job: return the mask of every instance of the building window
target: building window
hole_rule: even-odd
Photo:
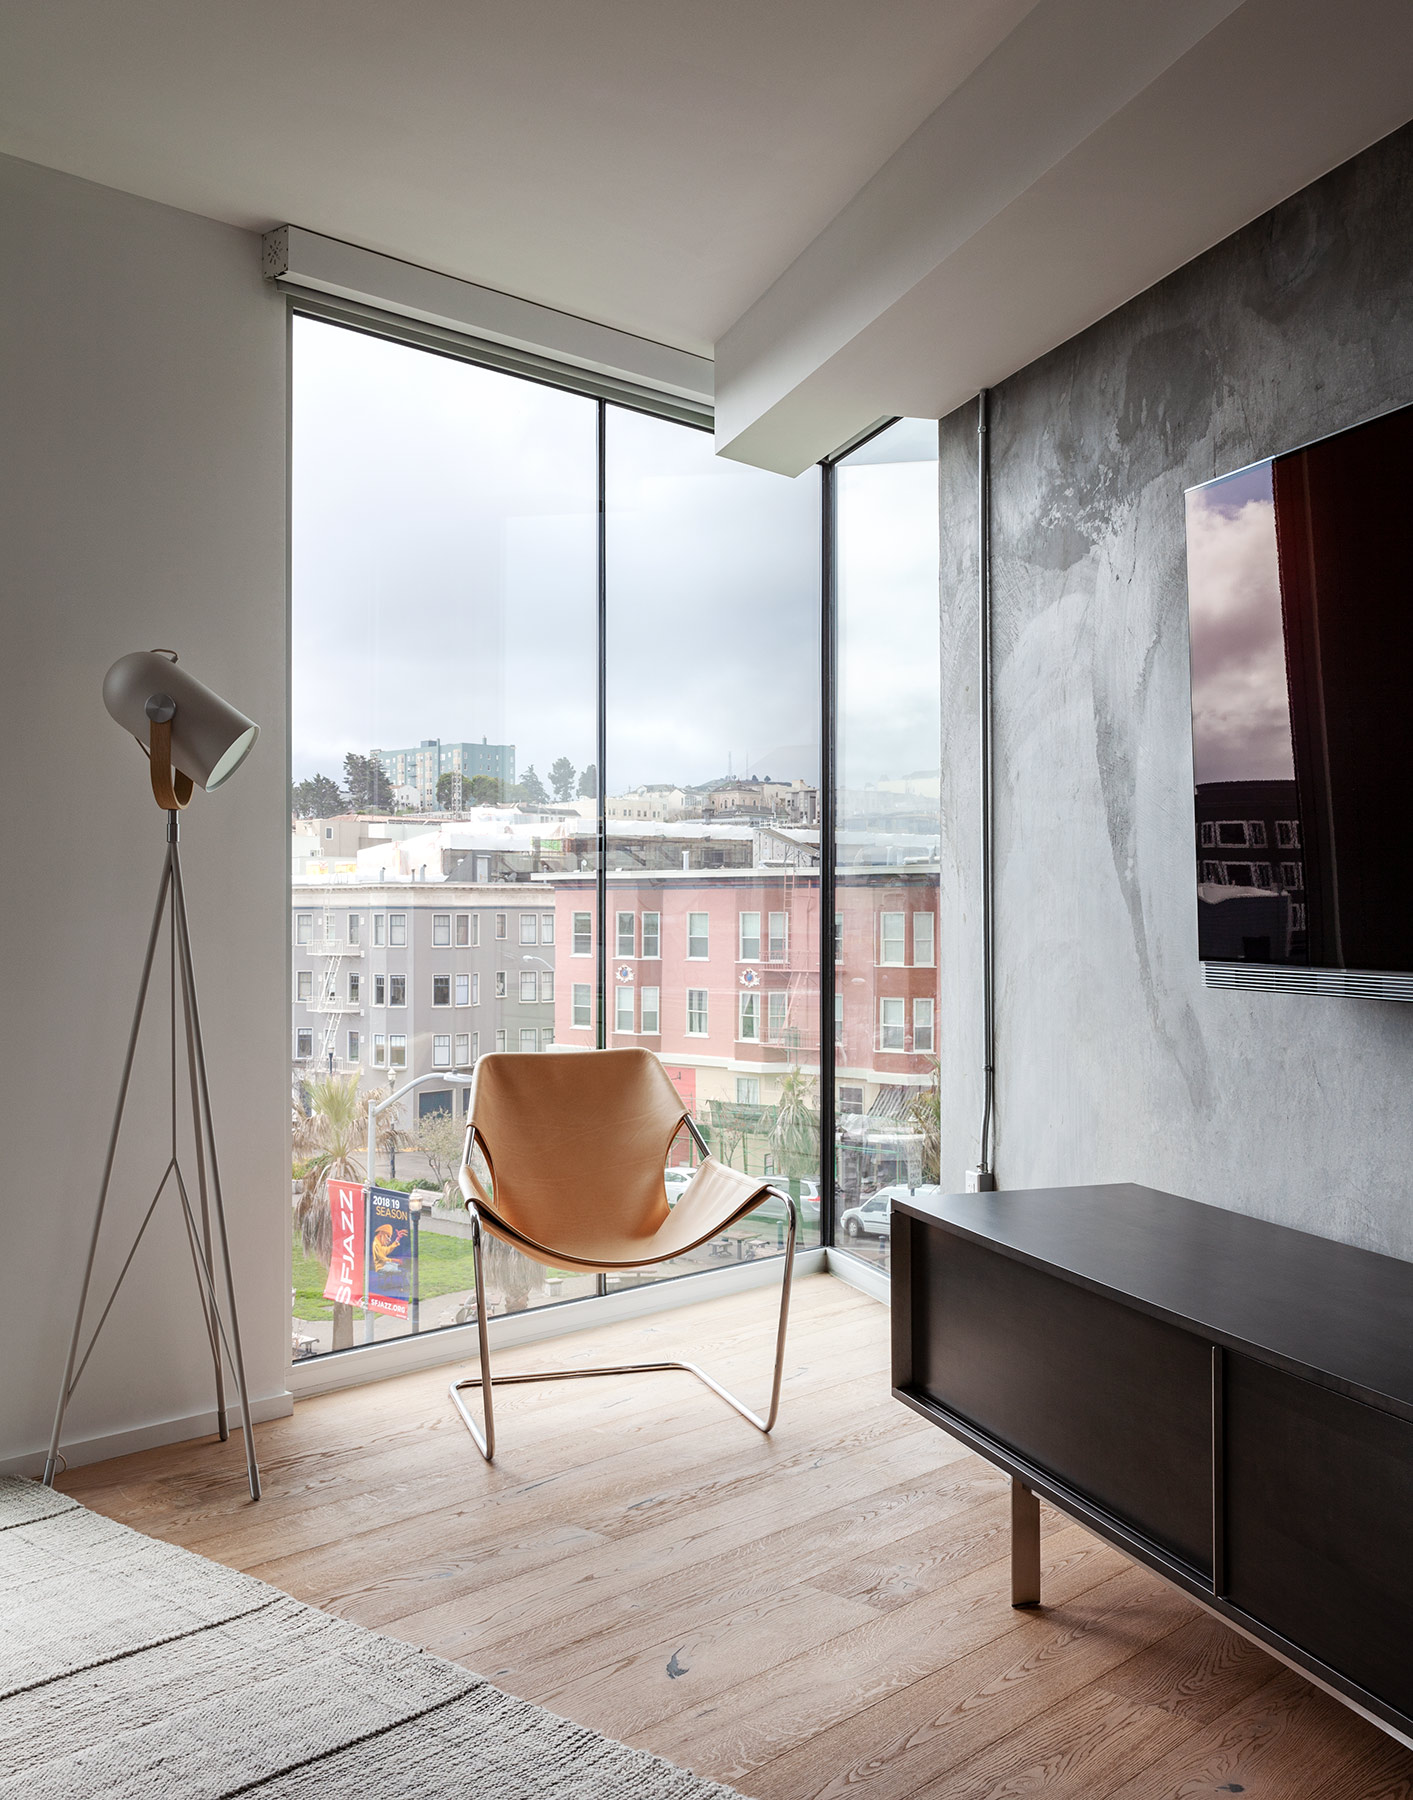
[[[518,917],[518,923],[519,943],[523,946],[532,946],[538,944],[538,919],[536,914],[530,913],[520,913]]]
[[[521,1053],[535,1053],[538,1049],[538,1033],[534,1027],[520,1028],[519,1037],[519,1048]]]
[[[501,941],[507,937],[507,914],[499,911],[495,916],[495,938]]]
[[[361,944],[361,915],[351,912],[348,916],[348,942],[350,946],[357,947]]]
[[[550,970],[541,970],[539,977],[539,999],[541,1003],[554,1003],[554,972]]]
[[[389,923],[389,947],[405,947],[407,942],[407,930],[406,921],[407,917],[405,913],[390,913],[388,917]]]
[[[840,1086],[837,1091],[837,1106],[840,1114],[862,1115],[864,1109],[863,1100],[863,1088],[859,1086]]]
[[[616,957],[621,958],[633,958],[636,953],[636,915],[630,911],[619,911],[616,915]]]
[[[659,959],[661,954],[660,945],[660,911],[646,911],[642,914],[641,925],[642,936],[641,953],[644,959]]]
[[[537,976],[535,970],[522,970],[519,977],[519,998],[522,1003],[531,1003],[536,1001],[538,989]]]
[[[768,1041],[778,1043],[783,1039],[787,1027],[788,1005],[788,993],[784,990],[774,990],[767,995],[767,1019]]]
[[[348,972],[347,989],[347,997],[350,1004],[355,1005],[360,1004],[361,992],[361,972],[352,970]]]
[[[346,1060],[351,1063],[357,1063],[361,1056],[361,1041],[359,1031],[350,1029],[347,1034]]]
[[[1291,910],[1291,925],[1292,931],[1304,931],[1307,927],[1307,916],[1306,903],[1292,903]]]
[[[788,915],[784,912],[771,912],[768,916],[768,944],[767,951],[769,962],[782,963],[788,959]]]
[[[634,990],[632,986],[620,986],[615,989],[615,1031],[621,1033],[632,1033],[634,1026]]]
[[[695,960],[706,960],[709,955],[709,915],[705,912],[689,912],[688,917],[687,946],[687,958]]]
[[[469,1065],[470,1051],[470,1038],[468,1033],[457,1033],[455,1039],[455,1063],[458,1068],[464,1068]]]
[[[382,974],[375,974],[373,980],[373,1005],[380,1007],[386,1005],[386,976]]]
[[[915,1053],[931,1053],[934,1048],[934,1000],[929,997],[917,997],[912,1002],[913,1028],[913,1049]]]
[[[313,998],[312,982],[313,978],[312,970],[306,969],[296,970],[296,1002],[311,1003]]]
[[[450,947],[451,941],[451,914],[434,914],[432,924],[432,941],[433,947]]]
[[[313,929],[313,919],[311,913],[297,913],[295,919],[295,943],[300,946],[307,946],[312,943]]]
[[[470,1005],[470,978],[468,974],[462,973],[455,976],[455,1004],[459,1007]]]
[[[759,1041],[759,994],[754,992],[739,994],[739,1022],[738,1039],[745,1041]]]
[[[1248,821],[1249,843],[1252,848],[1265,848],[1267,844],[1267,837],[1264,822],[1260,820]]]
[[[929,911],[918,911],[913,913],[913,964],[918,967],[933,967],[935,960],[935,915]]]
[[[883,1051],[901,1051],[905,1049],[906,1022],[905,1008],[907,1003],[903,997],[885,997],[879,1001],[879,1048]]]
[[[581,1029],[590,1029],[592,1025],[592,986],[587,983],[574,983],[572,987],[572,1009],[571,1022],[573,1027]]]
[[[739,961],[759,961],[761,948],[760,913],[756,912],[743,912],[739,913]]]
[[[592,954],[592,913],[585,911],[576,911],[573,915],[573,931],[572,954],[576,956],[587,956]]]
[[[455,943],[457,947],[468,947],[470,942],[470,914],[460,913],[455,916]]]
[[[373,1036],[373,1049],[372,1062],[375,1067],[385,1067],[387,1063],[387,1054],[386,1039],[384,1034],[376,1033]]]
[[[383,947],[386,942],[386,915],[379,913],[373,915],[373,942],[375,947]]]
[[[471,976],[471,1005],[480,1005],[480,972],[473,972]]]
[[[1200,868],[1200,880],[1203,884],[1222,885],[1222,865],[1214,861],[1202,861]]]
[[[1215,848],[1215,830],[1211,821],[1203,821],[1200,826],[1200,844],[1202,848]],[[1278,834],[1281,827],[1278,826]]]
[[[687,1035],[708,1035],[708,992],[704,989],[687,989]]]
[[[1280,866],[1280,878],[1283,885],[1294,890],[1302,890],[1304,885],[1303,876],[1303,864],[1297,860],[1293,862],[1283,862]]]
[[[844,997],[842,993],[836,991],[834,998],[834,1008],[836,1043],[841,1042],[844,1025]]]
[[[305,1061],[311,1060],[313,1055],[313,1034],[311,1029],[298,1029],[296,1033],[296,1060]]]
[[[551,911],[540,915],[540,945],[552,945],[554,941],[554,915]]]
[[[471,1035],[471,1058],[472,1066],[479,1058],[479,1032],[473,1032]],[[469,1090],[466,1098],[469,1100]]]
[[[432,1042],[432,1062],[434,1068],[449,1068],[451,1064],[451,1035],[434,1035]]]
[[[640,1032],[645,1035],[658,1035],[660,1031],[660,989],[656,986],[646,986],[640,990]]]
[[[496,1029],[495,1036],[495,1045],[496,1051],[502,1053],[506,1051],[507,1043],[507,1034],[504,1028]]]
[[[478,947],[480,943],[480,914],[472,914],[471,919],[471,937],[470,942],[473,947]]]
[[[736,1103],[742,1105],[758,1106],[760,1102],[760,1078],[753,1076],[736,1076]]]
[[[1220,848],[1247,848],[1249,844],[1246,821],[1241,821],[1215,821],[1216,846]]]
[[[1299,822],[1295,820],[1279,820],[1275,822],[1277,845],[1280,849],[1290,850],[1300,848],[1300,837]]]
[[[508,997],[507,988],[507,972],[499,969],[495,974],[495,999],[504,999]]]
[[[905,961],[905,934],[906,914],[899,912],[880,913],[880,963],[884,965],[903,965]]]
[[[838,962],[843,959],[843,918],[842,913],[836,912],[834,916],[834,961]]]
[[[395,1068],[405,1068],[407,1060],[406,1043],[406,1036],[401,1034],[389,1034],[389,1066]]]
[[[542,1028],[540,1032],[540,1051],[547,1051],[552,1047],[555,1041],[555,1036],[553,1028]]]
[[[446,975],[435,975],[432,979],[432,1005],[437,1006],[449,1006],[451,1002],[451,978]]]
[[[394,974],[388,977],[389,997],[389,1006],[394,1007],[404,1007],[406,1003],[406,976]]]

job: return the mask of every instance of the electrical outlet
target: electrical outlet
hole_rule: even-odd
[[[965,1192],[971,1193],[995,1191],[996,1183],[994,1173],[971,1167],[965,1173]]]

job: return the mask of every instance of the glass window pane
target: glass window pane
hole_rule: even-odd
[[[587,983],[574,983],[572,990],[572,1009],[571,1024],[574,1028],[586,1030],[592,1028],[592,986]]]
[[[633,958],[636,950],[636,914],[631,911],[619,911],[616,916],[616,944],[615,955],[621,958]]]
[[[588,911],[575,911],[572,915],[573,940],[572,953],[576,956],[588,956],[592,954],[593,944],[592,913]]]
[[[652,983],[638,990],[638,1024],[718,1156],[736,1168],[792,1184],[804,1210],[802,1242],[818,1242],[818,1081],[819,475],[813,469],[796,481],[717,457],[705,433],[609,406],[607,433],[607,875],[614,953],[627,968],[651,959]],[[716,1242],[662,1270],[667,1275],[781,1249],[788,1209],[776,1195]],[[769,989],[788,997],[790,1026],[775,1044],[763,1043]],[[788,934],[798,962],[768,969],[763,960],[767,919],[781,939]],[[627,930],[618,931],[618,914],[636,924],[638,963]],[[690,1159],[684,1135],[671,1159]]]
[[[291,910],[312,915],[307,949],[317,1011],[305,1014],[314,1059],[349,1042],[343,972],[337,972],[338,1006],[320,1007],[321,982],[341,949],[371,979],[361,998],[396,1007],[397,1034],[376,1033],[357,1102],[401,1079],[460,1065],[480,1047],[442,1007],[489,1004],[485,1043],[542,1046],[553,1015],[555,878],[570,871],[588,881],[576,904],[592,908],[596,850],[593,822],[550,811],[551,796],[595,760],[597,729],[597,404],[595,400],[302,316],[293,323],[292,780],[341,790],[339,811],[360,815],[355,826],[319,820],[334,836],[320,851],[338,870],[332,905],[314,882],[297,876]],[[296,1333],[319,1351],[363,1339],[365,1320],[324,1300],[317,1230],[295,1236]],[[396,1176],[430,1180],[449,1152],[438,1135],[453,1089],[429,1081],[400,1103]],[[471,1286],[464,1240],[422,1233],[420,1328],[450,1323]],[[545,1270],[512,1258],[491,1282],[497,1313],[550,1300]],[[396,811],[427,816],[427,824],[386,834],[386,855],[357,857]],[[409,1332],[412,1320],[378,1315],[378,1339]],[[563,1294],[592,1293],[593,1276],[566,1278]],[[386,1145],[375,1172],[393,1174]],[[510,802],[497,816],[477,809]]]
[[[630,986],[620,986],[615,989],[615,1031],[621,1033],[632,1033],[634,1025],[634,989]]]
[[[936,960],[940,827],[939,534],[935,423],[902,420],[843,461],[836,472],[839,670],[838,674],[836,994],[839,1045],[835,1153],[838,1241],[848,1250],[886,1267],[890,1256],[886,1206],[861,1211],[869,1197],[896,1184],[937,1182],[939,1098],[935,1027],[938,994]]]

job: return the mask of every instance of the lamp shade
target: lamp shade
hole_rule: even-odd
[[[153,720],[171,720],[171,758],[173,766],[208,791],[221,785],[240,766],[258,737],[259,727],[178,664],[174,652],[138,651],[121,657],[108,671],[103,682],[103,701],[114,720],[146,748]]]

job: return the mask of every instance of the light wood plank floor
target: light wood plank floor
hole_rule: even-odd
[[[1078,1526],[1045,1509],[1045,1608],[1019,1613],[1008,1606],[1008,1496],[998,1472],[889,1398],[886,1311],[835,1279],[819,1275],[798,1283],[780,1425],[767,1442],[685,1374],[500,1390],[498,1464],[484,1465],[446,1398],[447,1369],[300,1402],[293,1417],[257,1427],[266,1498],[248,1503],[239,1440],[154,1451],[71,1472],[60,1484],[98,1511],[262,1577],[296,1597],[468,1664],[510,1691],[767,1800],[911,1800],[922,1795],[957,1800],[1189,1800],[1240,1793],[1266,1800],[1392,1800],[1413,1797],[1413,1757]],[[749,1395],[764,1395],[774,1294],[763,1290],[504,1354],[504,1370],[692,1353]]]

